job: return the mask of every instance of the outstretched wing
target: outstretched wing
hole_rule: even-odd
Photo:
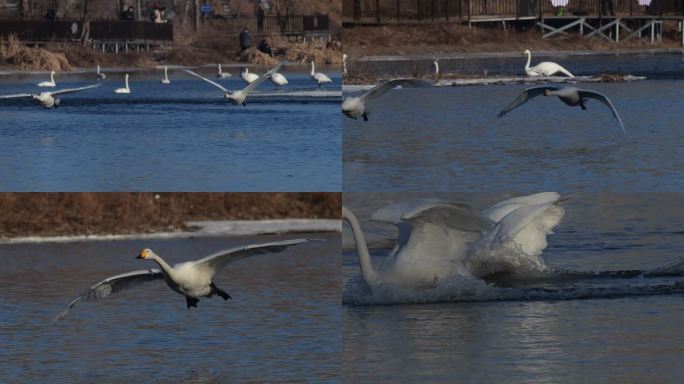
[[[0,95],[0,99],[6,99],[23,98],[29,98],[33,96],[30,94],[12,94],[10,95]]]
[[[216,87],[222,90],[224,92],[229,93],[231,92],[221,85],[200,75],[193,71],[192,70],[184,69],[183,71],[204,81],[215,86]]]
[[[546,90],[554,91],[559,89],[558,87],[548,86],[540,86],[538,87],[533,87],[525,89],[514,101],[501,111],[499,113],[496,117],[501,117],[533,98],[542,95]]]
[[[126,289],[141,285],[148,282],[164,278],[163,273],[158,269],[148,269],[146,270],[139,270],[126,273],[106,278],[91,287],[69,303],[67,307],[52,320],[51,324],[65,317],[74,306],[79,302],[83,300],[93,300],[103,298]]]
[[[500,202],[483,211],[482,214],[494,222],[498,222],[507,215],[517,209],[522,207],[541,204],[555,203],[559,201],[561,197],[557,192],[543,192],[529,195],[511,198]]]
[[[100,84],[94,84],[78,88],[64,89],[52,92],[51,93],[53,96],[71,93],[82,91],[88,89],[96,88],[102,85]]]
[[[247,94],[253,90],[259,85],[265,81],[269,78],[275,73],[279,71],[279,69],[283,66],[284,62],[280,62],[273,68],[258,78],[253,82],[247,85],[242,91]]]
[[[415,88],[422,88],[431,87],[432,83],[428,81],[420,79],[410,78],[402,78],[400,79],[396,79],[386,80],[381,82],[371,89],[368,92],[361,96],[361,99],[368,99],[377,97],[398,86],[408,87]]]
[[[617,111],[610,100],[604,95],[600,93],[594,91],[584,90],[578,90],[577,92],[581,98],[589,98],[597,100],[608,106],[611,110],[614,116],[618,121],[623,132],[626,132],[622,121]]]
[[[195,261],[194,264],[201,267],[207,267],[214,271],[218,271],[226,265],[244,258],[262,254],[281,252],[292,246],[309,241],[306,239],[294,239],[292,240],[287,240],[267,243],[246,245],[246,246],[224,250]]]

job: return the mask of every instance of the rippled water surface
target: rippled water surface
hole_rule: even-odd
[[[644,295],[644,287],[677,284],[681,277],[641,278],[608,278],[537,284],[547,295],[547,299],[531,300],[523,294],[511,299],[482,302],[456,302],[432,304],[374,305],[344,305],[342,318],[343,340],[343,382],[421,382],[594,383],[639,382],[677,383],[684,372],[680,360],[684,347],[684,335],[679,326],[684,320],[684,298],[680,289],[664,295]],[[675,263],[681,259],[684,246],[684,195],[663,193],[615,194],[608,193],[596,194],[578,193],[564,203],[567,215],[549,238],[549,245],[542,255],[549,267],[581,271],[646,270]],[[373,252],[373,262],[378,267],[389,251],[385,243],[396,235],[392,226],[369,222],[373,210],[391,203],[428,194],[345,194],[345,204],[357,213],[376,247]],[[470,204],[475,209],[480,210],[511,196],[503,193],[480,194],[432,194],[428,196],[452,199]],[[343,277],[344,282],[360,275],[349,232],[344,235]],[[533,292],[534,284],[529,284],[527,292]]]
[[[130,95],[113,94],[113,89],[123,87],[123,73],[110,73],[100,88],[63,96],[61,106],[50,111],[28,101],[0,101],[0,189],[9,191],[26,190],[37,191],[48,190],[105,190],[246,191],[259,190],[340,191],[340,163],[339,76],[333,76],[335,84],[318,89],[306,73],[283,71],[291,84],[276,92],[270,82],[264,83],[247,100],[247,108],[226,103],[219,89],[179,72],[170,71],[171,85],[160,85],[161,71],[151,72],[131,72]],[[35,84],[46,79],[44,75],[10,75],[0,77],[0,95],[42,91]],[[95,82],[82,75],[57,75],[55,89],[78,87]],[[228,90],[242,89],[245,85],[235,72],[233,78],[220,81]],[[202,73],[213,79],[214,73],[204,69]],[[332,76],[332,68],[324,69]]]
[[[217,297],[200,300],[198,308],[186,309],[185,298],[172,291],[162,282],[153,282],[99,301],[79,303],[65,319],[49,327],[49,322],[68,302],[88,287],[106,277],[127,271],[154,267],[154,263],[133,259],[140,248],[149,247],[173,263],[198,258],[224,248],[285,238],[276,236],[129,241],[111,241],[9,245],[0,245],[0,341],[0,368],[3,383],[45,382],[114,383],[174,382],[338,382],[340,362],[340,260],[339,235],[303,234],[309,238],[320,238],[325,240],[291,248],[283,253],[260,255],[231,264],[215,277],[216,285],[229,293],[233,299],[226,302]]]

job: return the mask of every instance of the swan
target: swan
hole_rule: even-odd
[[[575,77],[574,75],[558,64],[553,62],[542,62],[530,68],[531,57],[531,53],[529,49],[526,49],[523,53],[527,55],[527,60],[526,64],[524,68],[527,75],[531,77],[542,76],[548,77],[553,76],[557,73],[562,73],[571,78]]]
[[[314,60],[311,60],[311,75],[310,73],[311,78],[317,82],[319,87],[320,87],[325,83],[332,83],[332,81],[328,76],[323,73],[319,72],[315,72],[315,67]]]
[[[259,77],[258,75],[253,73],[249,73],[248,67],[247,69],[246,67],[242,69],[241,73],[241,77],[246,84],[250,84],[256,81]]]
[[[164,79],[160,80],[160,83],[163,84],[170,84],[170,81],[168,77],[168,68],[166,65],[164,68]]]
[[[218,69],[216,77],[219,79],[223,79],[232,77],[232,74],[225,72],[222,71],[221,65],[219,62],[218,67]]]
[[[432,66],[434,70],[434,74],[435,80],[439,80],[440,75],[439,64],[438,59],[435,59],[432,64]]]
[[[276,87],[281,87],[287,84],[288,84],[288,80],[286,79],[284,75],[281,74],[276,72],[270,77],[270,81],[276,85]]]
[[[594,99],[599,101],[607,106],[611,109],[613,115],[618,122],[623,132],[625,132],[623,123],[617,111],[609,99],[603,94],[593,91],[580,89],[573,87],[540,86],[525,89],[514,101],[500,112],[496,117],[501,117],[530,100],[540,95],[549,96],[556,96],[565,104],[571,106],[580,106],[583,110],[587,110],[585,103],[590,99]]]
[[[186,73],[199,78],[220,89],[224,92],[224,97],[229,100],[233,104],[246,106],[245,100],[249,93],[256,88],[256,87],[275,73],[282,67],[283,63],[281,62],[273,68],[260,77],[255,81],[251,83],[241,90],[231,92],[221,85],[210,80],[190,70],[184,70]]]
[[[131,94],[128,81],[129,77],[129,75],[127,74],[125,74],[125,87],[123,88],[118,88],[114,90],[115,93],[120,94]]]
[[[100,65],[97,65],[97,70],[96,75],[98,79],[102,80],[106,79],[106,74],[102,73],[100,70]]]
[[[347,62],[348,56],[347,54],[343,54],[342,56],[343,68],[343,74],[346,75],[347,75]]]
[[[66,89],[59,90],[51,92],[42,92],[38,94],[24,94],[4,95],[0,95],[0,99],[27,98],[32,98],[36,102],[46,108],[58,107],[60,103],[60,98],[56,96],[65,94],[77,92],[89,89],[98,87],[102,84],[94,84],[92,85],[86,86],[78,88]]]
[[[355,119],[362,117],[364,121],[368,121],[368,113],[365,105],[365,101],[379,96],[398,86],[409,87],[429,87],[433,84],[424,80],[405,78],[407,79],[395,79],[382,81],[363,95],[356,97],[346,97],[342,104],[342,110],[343,114],[350,118]]]
[[[42,87],[55,87],[56,85],[54,78],[55,71],[51,71],[50,76],[50,81],[44,81],[37,84],[37,86]]]
[[[559,205],[562,200],[556,192],[550,192],[506,200],[480,213],[471,210],[467,205],[432,199],[424,199],[393,204],[374,213],[371,220],[395,224],[400,231],[394,247],[377,271],[373,268],[363,232],[357,219],[348,208],[343,207],[342,218],[350,224],[355,241],[363,280],[371,290],[377,289],[386,283],[407,287],[417,287],[428,286],[441,279],[457,276],[464,278],[486,278],[495,274],[514,271],[517,266],[523,263],[536,265],[540,270],[545,268],[541,254],[546,245],[546,237],[563,217],[564,211]],[[488,256],[494,254],[501,255],[495,260],[489,260]]]
[[[200,297],[211,297],[216,294],[226,300],[232,298],[229,294],[216,286],[212,280],[214,274],[229,264],[242,259],[260,254],[281,252],[292,246],[308,241],[304,239],[295,239],[267,243],[247,245],[241,247],[223,250],[198,260],[180,263],[176,264],[172,267],[150,249],[144,249],[137,255],[136,259],[152,260],[158,264],[160,268],[138,270],[109,277],[92,286],[69,303],[66,308],[53,319],[52,323],[64,318],[75,305],[81,301],[100,299],[121,291],[141,285],[145,283],[163,279],[173,291],[185,296],[187,308],[196,307]]]

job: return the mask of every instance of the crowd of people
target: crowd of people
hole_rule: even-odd
[[[165,17],[165,7],[162,7],[160,3],[156,2],[153,6],[150,15],[150,21],[156,23],[166,23],[167,21]],[[123,9],[120,15],[120,20],[125,21],[135,21],[136,19],[135,9],[131,4]]]

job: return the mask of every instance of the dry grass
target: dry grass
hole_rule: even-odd
[[[8,237],[34,235],[51,236],[59,235],[140,233],[181,229],[185,221],[198,220],[305,218],[339,218],[341,209],[341,194],[336,193],[129,193],[0,193],[0,237]]]
[[[27,47],[18,39],[13,34],[6,38],[0,36],[0,64],[12,68],[27,70],[51,70],[60,71],[73,69],[73,68],[64,54],[60,52],[52,52],[48,50],[40,48],[31,48]]]

